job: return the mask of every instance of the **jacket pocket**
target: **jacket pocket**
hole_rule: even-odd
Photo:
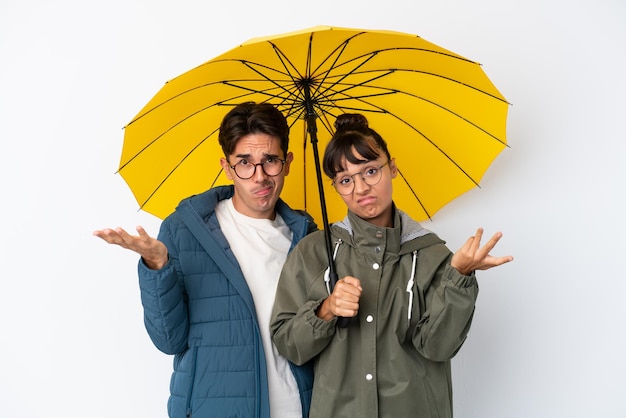
[[[197,347],[191,347],[182,353],[174,357],[174,372],[171,379],[170,390],[172,400],[176,399],[176,405],[175,409],[184,409],[184,411],[175,411],[177,416],[191,417],[193,408],[193,397],[197,364]]]

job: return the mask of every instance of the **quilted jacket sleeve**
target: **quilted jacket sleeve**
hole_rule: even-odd
[[[184,351],[187,347],[189,320],[187,308],[187,299],[184,288],[184,284],[177,268],[178,262],[177,248],[173,243],[166,219],[161,228],[158,239],[164,243],[168,249],[169,255],[169,261],[162,269],[152,270],[147,267],[142,260],[139,261],[138,270],[141,298],[144,311],[144,323],[147,331],[152,341],[159,350],[167,354],[176,354]]]

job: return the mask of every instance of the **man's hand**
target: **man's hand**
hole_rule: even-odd
[[[146,231],[139,225],[136,229],[139,235],[131,235],[121,228],[112,229],[108,228],[94,231],[93,235],[98,237],[110,244],[114,244],[133,251],[139,254],[143,259],[145,264],[151,269],[160,269],[168,262],[168,252],[166,246],[160,241],[148,235]]]

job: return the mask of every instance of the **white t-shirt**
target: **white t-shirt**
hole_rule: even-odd
[[[215,210],[220,226],[237,260],[253,296],[266,358],[267,365],[271,418],[298,418],[303,417],[299,394],[295,378],[286,359],[279,354],[271,340],[270,331],[270,319],[279,277],[291,244],[292,233],[280,215],[276,214],[275,220],[250,218],[236,211],[231,199],[219,201]]]

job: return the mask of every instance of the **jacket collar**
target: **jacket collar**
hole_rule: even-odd
[[[446,243],[430,230],[424,228],[407,214],[399,209],[394,206],[394,226],[391,228],[385,228],[377,227],[362,219],[350,211],[342,221],[332,224],[344,232],[349,237],[346,241],[359,245],[355,240],[355,236],[366,236],[383,233],[387,235],[388,245],[390,240],[395,240],[400,247],[396,250],[401,253],[409,252],[437,244]],[[391,247],[387,249],[393,251]]]
[[[217,223],[217,219],[210,219],[215,217],[215,209],[219,201],[232,198],[234,194],[234,185],[226,185],[224,186],[216,186],[198,195],[195,195],[183,200],[178,206],[190,204],[197,213],[198,213],[205,223]],[[293,232],[292,248],[301,239],[308,233],[318,228],[317,227],[311,216],[302,211],[296,211],[290,208],[288,204],[281,199],[276,202],[276,210]]]

